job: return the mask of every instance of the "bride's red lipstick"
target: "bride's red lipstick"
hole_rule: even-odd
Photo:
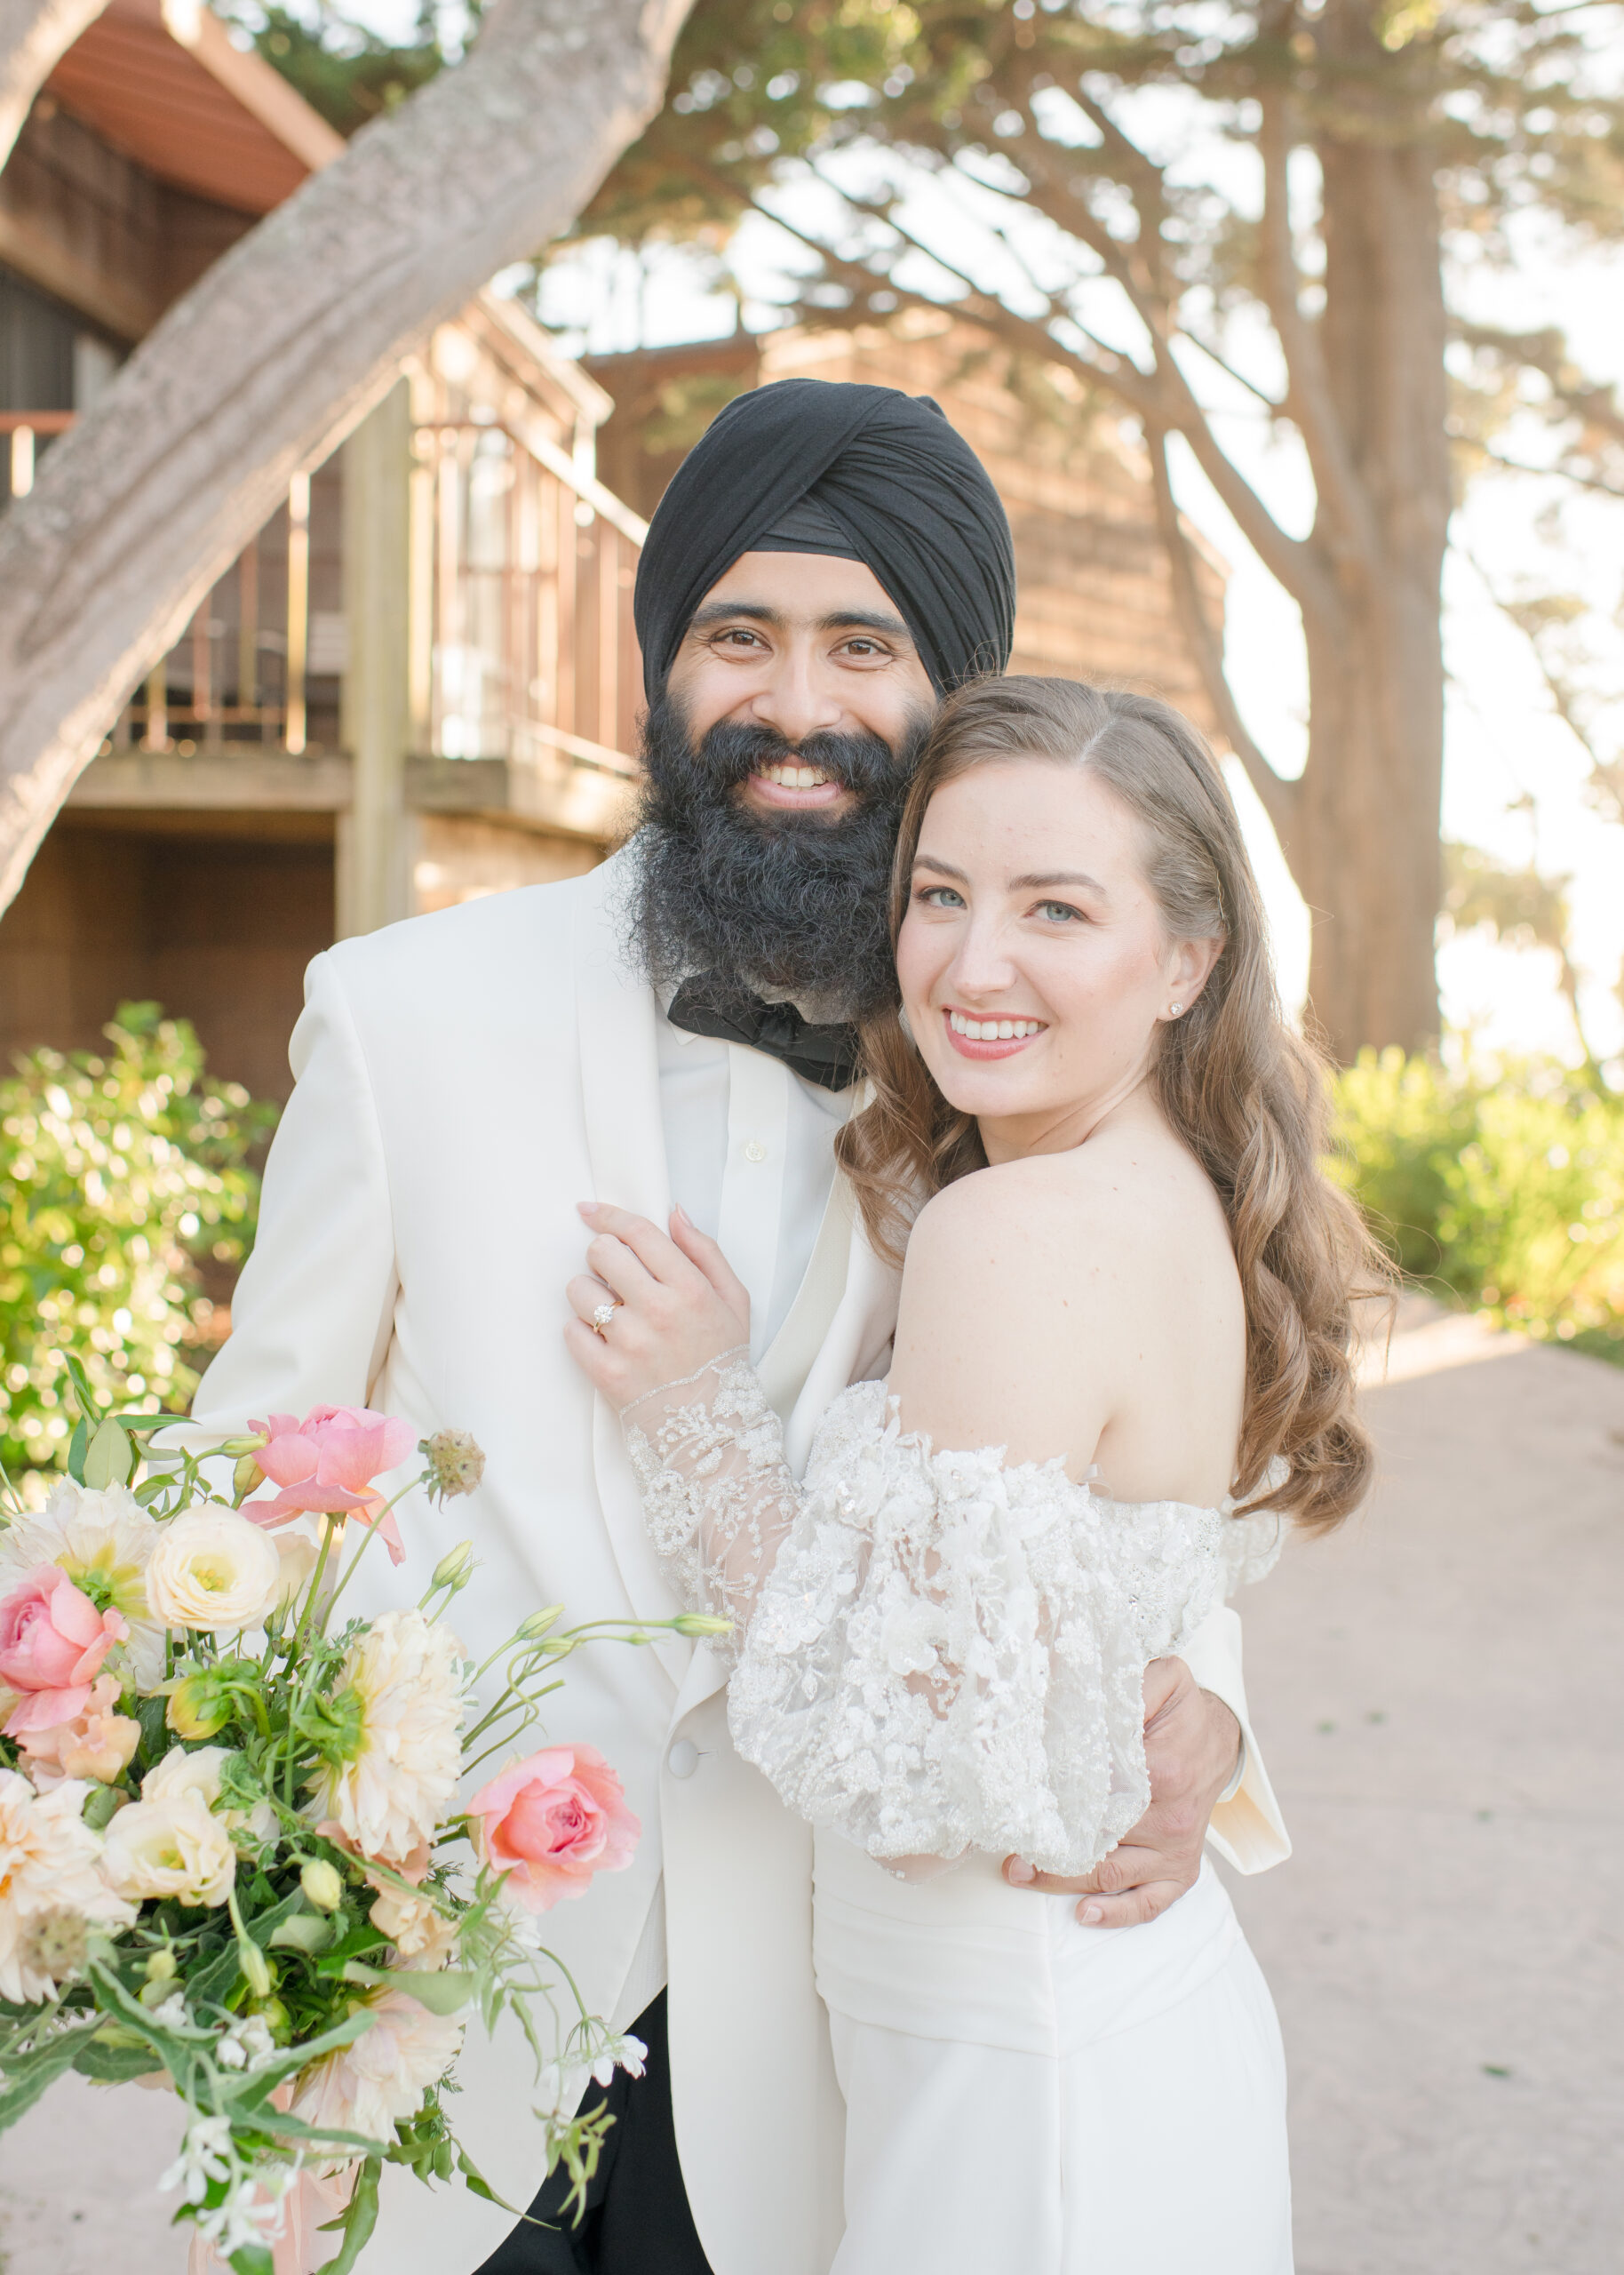
[[[1027,1021],[1015,1022],[1035,1027],[1035,1031],[1023,1035],[1007,1038],[978,1039],[961,1034],[951,1024],[957,1008],[950,1006],[943,1010],[942,1016],[944,1031],[951,1045],[959,1055],[973,1060],[990,1061],[1009,1058],[1023,1050],[1046,1030],[1046,1023]],[[996,1018],[975,1021],[973,1015],[960,1010],[959,1016],[972,1023],[986,1026],[998,1024]]]

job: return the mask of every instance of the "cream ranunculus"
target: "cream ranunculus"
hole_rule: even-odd
[[[461,1765],[459,1737],[466,1675],[461,1645],[450,1632],[414,1609],[384,1614],[359,1638],[335,1681],[331,1710],[354,1713],[354,1735],[346,1758],[323,1764],[313,1784],[306,1808],[317,1821],[335,1819],[362,1856],[399,1865],[431,1835],[455,1788]]]
[[[202,1508],[185,1513],[164,1524],[147,1570],[147,1595],[152,1616],[167,1626],[217,1632],[237,1631],[259,1624],[276,1601],[282,1587],[281,1562],[275,1544],[261,1528],[225,1508]]]
[[[102,1872],[103,1840],[80,1816],[91,1786],[80,1781],[60,1782],[46,1793],[36,1793],[29,1781],[17,1771],[0,1768],[0,1997],[17,2003],[34,2003],[51,1995],[58,1979],[52,1967],[52,1940],[40,1933],[42,1926],[76,1921],[111,1930],[129,1927],[137,1916],[133,1905],[109,1886]]]
[[[148,1691],[163,1675],[163,1633],[147,1605],[145,1574],[160,1534],[159,1525],[123,1485],[92,1490],[65,1478],[54,1486],[44,1513],[18,1520],[0,1529],[0,1596],[45,1563],[59,1565],[100,1611],[116,1610],[130,1623],[131,1635],[122,1648],[137,1689]]]
[[[103,1870],[117,1895],[134,1900],[172,1897],[187,1905],[217,1907],[226,1903],[235,1880],[236,1857],[227,1826],[194,1796],[185,1795],[173,1799],[143,1800],[119,1811],[108,1827],[104,1844]]]
[[[212,1812],[220,1800],[222,1767],[231,1750],[219,1745],[205,1745],[190,1751],[176,1745],[142,1778],[141,1791],[143,1801],[195,1800]],[[273,1837],[276,1827],[275,1812],[268,1800],[261,1800],[251,1810],[229,1809],[220,1812],[220,1822],[232,1832],[244,1829],[253,1840],[262,1842]]]

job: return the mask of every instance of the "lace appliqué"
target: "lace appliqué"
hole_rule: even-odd
[[[1117,1504],[1070,1480],[1062,1463],[1006,1465],[999,1449],[942,1453],[901,1429],[881,1383],[856,1385],[831,1405],[799,1489],[783,1462],[781,1428],[742,1352],[627,1409],[627,1435],[654,1541],[688,1605],[735,1617],[728,1719],[736,1744],[801,1816],[837,1831],[879,1859],[1018,1852],[1043,1869],[1071,1875],[1090,1870],[1143,1814],[1150,1799],[1143,1744],[1142,1679],[1149,1660],[1177,1649],[1229,1588],[1267,1569],[1278,1552],[1279,1522],[1175,1503]]]

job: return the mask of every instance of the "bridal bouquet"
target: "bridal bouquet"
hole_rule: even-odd
[[[611,1621],[561,1630],[561,1606],[534,1611],[483,1666],[472,1667],[444,1616],[474,1569],[467,1544],[441,1560],[415,1608],[346,1617],[345,1590],[377,1537],[402,1561],[392,1507],[375,1481],[413,1452],[410,1426],[367,1409],[321,1408],[198,1452],[153,1444],[170,1417],[105,1413],[71,1360],[82,1417],[62,1477],[41,1513],[6,1499],[0,1535],[0,2130],[16,2120],[62,2072],[171,2086],[188,2112],[182,2151],[166,2180],[195,2228],[194,2268],[225,2262],[240,2275],[346,2275],[372,2232],[384,2162],[493,2194],[455,2138],[442,2097],[466,2024],[514,2012],[536,2051],[548,2170],[562,2161],[579,2201],[609,2119],[572,2114],[589,2076],[641,2068],[641,2046],[554,2003],[563,1969],[539,1944],[538,1914],[630,1860],[640,1832],[614,1772],[589,1746],[517,1744],[560,1681],[559,1663],[589,1639],[649,1640],[650,1627]],[[421,1441],[419,1484],[443,1499],[474,1489],[484,1457],[465,1433]],[[557,2037],[544,2047],[531,2002],[552,2006]],[[458,1790],[485,1764],[495,1773],[465,1801]]]

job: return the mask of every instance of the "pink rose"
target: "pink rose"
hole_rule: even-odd
[[[20,1733],[20,1741],[36,1788],[43,1792],[66,1778],[110,1784],[118,1778],[132,1759],[141,1735],[139,1722],[115,1711],[120,1686],[112,1675],[98,1676],[85,1706],[73,1719],[44,1728],[31,1727]]]
[[[418,1441],[409,1423],[364,1409],[322,1407],[312,1409],[302,1423],[287,1415],[275,1415],[251,1426],[267,1433],[267,1442],[254,1457],[265,1476],[283,1489],[274,1501],[247,1505],[242,1513],[261,1525],[275,1526],[304,1512],[353,1515],[368,1526],[378,1521],[384,1497],[371,1489],[373,1479],[405,1460]],[[405,1553],[392,1513],[384,1516],[382,1529],[393,1562],[401,1563]]]
[[[561,1899],[583,1895],[595,1872],[621,1869],[631,1863],[641,1827],[625,1805],[620,1780],[594,1748],[577,1745],[545,1749],[510,1766],[474,1797],[467,1813],[481,1821],[479,1847],[483,1860],[507,1876],[507,1888],[533,1912],[545,1911]]]
[[[73,1720],[91,1701],[92,1680],[113,1643],[125,1640],[131,1632],[123,1616],[113,1609],[102,1614],[58,1565],[40,1565],[0,1603],[0,1681],[25,1695],[3,1726],[8,1736]]]

